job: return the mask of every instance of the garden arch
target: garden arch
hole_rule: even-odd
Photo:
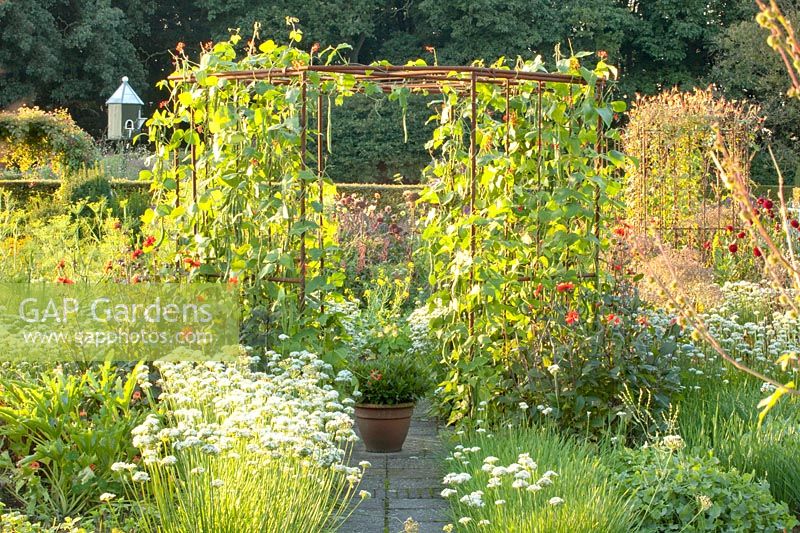
[[[431,248],[448,255],[431,261],[448,269],[463,261],[465,275],[453,280],[452,293],[461,293],[468,304],[457,312],[472,338],[484,330],[483,317],[493,312],[483,304],[501,300],[493,295],[474,295],[476,283],[502,284],[503,302],[527,307],[542,283],[555,286],[555,277],[589,283],[596,289],[601,285],[601,249],[607,240],[601,213],[618,187],[606,179],[623,160],[622,154],[607,149],[613,113],[623,109],[605,102],[604,87],[613,69],[601,61],[594,72],[580,66],[577,59],[561,60],[558,73],[545,72],[540,59],[508,67],[502,61],[492,66],[389,65],[315,64],[313,55],[268,41],[258,48],[262,51],[236,62],[233,43],[220,43],[197,65],[187,64],[169,79],[172,102],[150,120],[150,137],[158,147],[153,179],[159,202],[149,218],[170,222],[180,248],[187,248],[213,263],[203,273],[225,277],[244,275],[263,287],[263,295],[284,306],[293,300],[298,316],[307,316],[317,330],[325,324],[325,297],[341,275],[325,259],[335,247],[324,211],[330,188],[325,176],[325,151],[331,107],[354,93],[384,94],[403,105],[412,91],[441,95],[435,118],[440,122],[430,146],[444,155],[427,170],[431,181],[419,201],[436,206],[442,223],[457,231]],[[503,270],[487,274],[483,253],[504,255]],[[503,326],[503,352],[508,353],[516,342],[511,329]],[[497,241],[498,227],[506,243]]]

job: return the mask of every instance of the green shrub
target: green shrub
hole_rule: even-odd
[[[66,519],[63,523],[57,524],[52,527],[45,526],[31,521],[28,517],[17,511],[4,511],[4,507],[2,502],[0,502],[0,533],[55,533],[59,532],[72,533],[88,533],[88,530],[81,525],[81,520],[72,518]]]
[[[57,177],[93,164],[99,158],[99,152],[91,136],[79,127],[65,109],[48,112],[35,108],[22,107],[15,112],[0,113],[0,164],[12,169],[16,169],[24,173],[33,170],[50,168]]]
[[[81,169],[67,174],[62,180],[60,189],[57,193],[57,197],[63,205],[69,205],[74,204],[80,201],[95,202],[105,198],[108,205],[112,205],[113,194],[110,181],[100,167],[95,167],[88,169]]]
[[[350,367],[358,382],[358,390],[361,394],[359,401],[364,404],[391,405],[413,402],[425,394],[430,386],[430,381],[425,370],[412,359],[400,356],[385,356],[370,360],[363,360],[352,363]]]
[[[100,494],[107,492],[121,496],[123,487],[112,470],[112,464],[122,459],[132,460],[137,453],[131,442],[130,432],[143,420],[149,401],[137,389],[137,380],[147,379],[147,367],[136,367],[131,374],[121,375],[109,362],[97,368],[71,374],[62,369],[44,371],[37,380],[35,372],[20,373],[6,367],[0,374],[0,485],[21,505],[28,516],[47,521],[85,515],[100,508]]]
[[[562,303],[558,294],[549,308],[552,319],[535,326],[543,341],[521,346],[518,351],[519,356],[507,364],[518,377],[516,381],[502,384],[508,389],[496,404],[512,416],[532,416],[541,421],[555,420],[562,428],[585,435],[599,436],[611,426],[618,426],[628,432],[654,429],[626,424],[628,418],[616,415],[624,408],[623,396],[630,392],[636,395],[645,390],[649,400],[649,410],[656,421],[668,411],[672,397],[681,390],[679,371],[674,364],[677,345],[678,326],[659,328],[649,323],[647,310],[639,299],[623,289],[617,289],[615,294],[605,294],[596,308],[597,319],[578,320],[573,325],[560,318],[567,316],[570,308]],[[536,408],[518,409],[519,401]]]
[[[676,531],[697,532],[701,531],[760,532],[789,530],[798,523],[785,504],[776,502],[769,491],[769,482],[760,480],[752,473],[741,473],[735,468],[728,470],[721,467],[719,460],[710,455],[695,457],[683,454],[677,449],[682,441],[677,437],[665,437],[664,444],[636,450],[625,450],[623,466],[617,480],[620,485],[633,491],[632,505],[641,513],[637,531],[660,532]]]

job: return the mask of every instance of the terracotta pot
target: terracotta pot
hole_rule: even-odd
[[[400,452],[407,436],[415,403],[405,403],[396,405],[383,405],[363,404],[355,406],[355,416],[360,435],[368,452],[385,453]]]

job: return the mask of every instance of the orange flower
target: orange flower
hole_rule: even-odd
[[[197,268],[201,266],[201,262],[199,260],[192,258],[184,258],[184,263],[188,265],[189,267],[193,268]]]
[[[183,52],[185,47],[185,43],[181,42],[178,42],[176,46],[176,52],[180,54],[181,53]]]
[[[536,288],[534,292],[534,297],[539,298],[544,288],[543,284],[541,283],[539,283]]]
[[[69,278],[65,277],[58,277],[56,281],[57,283],[62,284],[74,284],[74,281]]]
[[[573,325],[578,322],[580,317],[578,312],[574,310],[569,310],[565,316],[565,320],[566,324],[571,325]]]
[[[649,319],[647,318],[648,317],[643,315],[639,317],[638,316],[637,322],[641,325],[645,326],[649,326]]]
[[[606,318],[606,321],[611,325],[616,326],[621,324],[621,320],[619,316],[618,316],[613,313],[609,313]]]
[[[370,378],[376,381],[380,381],[382,378],[382,373],[376,369],[373,369],[370,373]]]

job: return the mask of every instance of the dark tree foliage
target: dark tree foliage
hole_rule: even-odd
[[[762,29],[751,17],[728,26],[715,42],[715,61],[709,77],[729,98],[749,99],[758,103],[766,117],[765,126],[767,134],[761,140],[762,147],[770,144],[786,180],[796,186],[800,186],[800,151],[797,146],[800,139],[800,102],[786,94],[787,80],[785,68],[779,56],[773,52],[766,43],[767,30]],[[763,149],[757,153],[753,162],[752,173],[755,180],[764,183],[775,183],[777,178],[772,161],[767,151]],[[791,20],[800,20],[800,0],[786,0],[784,7],[786,16]]]
[[[165,97],[153,85],[172,71],[170,50],[183,41],[190,56],[198,53],[202,42],[224,38],[232,28],[239,28],[246,38],[252,34],[254,21],[261,23],[260,37],[280,39],[287,34],[285,16],[299,17],[306,47],[317,41],[324,46],[346,42],[353,46],[346,54],[350,61],[364,63],[383,58],[398,64],[420,56],[432,63],[433,55],[424,48],[434,46],[439,63],[495,62],[496,58],[541,55],[550,65],[557,46],[563,56],[574,50],[605,50],[610,62],[620,66],[619,95],[631,99],[636,92],[648,94],[676,85],[686,89],[716,81],[729,96],[756,98],[768,111],[777,110],[772,124],[783,160],[797,167],[794,143],[798,120],[774,84],[780,75],[753,19],[756,11],[751,0],[335,0],[41,0],[0,0],[0,107],[22,101],[47,108],[68,107],[78,123],[100,137],[105,121],[103,102],[126,74],[151,110]],[[329,165],[335,179],[352,181],[391,180],[397,171],[409,177],[428,160],[422,144],[427,109],[414,104],[407,119],[412,133],[406,145],[396,106],[360,98],[335,111],[335,149]],[[797,0],[784,0],[795,7]]]
[[[145,65],[139,60],[134,43],[141,29],[131,24],[125,10],[130,2],[113,2],[109,0],[8,0],[0,3],[0,69],[3,73],[1,79],[0,106],[22,101],[47,107],[68,107],[81,124],[95,131],[103,116],[103,96],[109,94],[117,86],[122,75],[128,75],[133,83],[143,86],[146,78]]]

